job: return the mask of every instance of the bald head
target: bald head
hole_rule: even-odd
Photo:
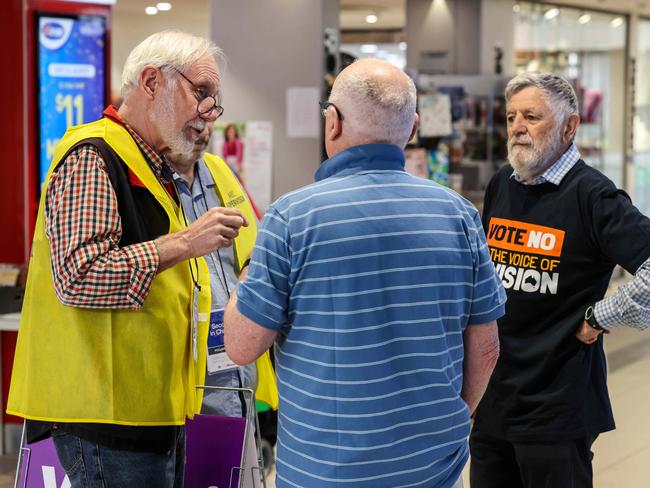
[[[413,82],[404,72],[387,62],[377,59],[368,58],[358,60],[342,71],[336,79],[329,100],[335,104],[344,116],[342,132],[352,145],[372,143],[383,143],[396,145],[402,148],[407,144],[412,134],[416,115],[416,90]]]

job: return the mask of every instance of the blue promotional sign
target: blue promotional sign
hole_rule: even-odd
[[[106,29],[104,17],[98,16],[61,17],[47,16],[40,16],[38,26],[38,60],[39,74],[38,81],[40,150],[39,165],[40,170],[39,189],[42,185],[56,146],[68,127],[97,120],[101,115],[105,105],[105,55]]]

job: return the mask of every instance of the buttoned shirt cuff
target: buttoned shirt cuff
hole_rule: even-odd
[[[594,306],[594,316],[597,324],[604,329],[610,330],[620,325],[620,321],[619,316],[616,311],[616,307],[612,300],[613,297],[609,297],[598,302]]]
[[[650,257],[638,268],[633,279],[627,283],[619,287],[615,294],[596,303],[594,307],[595,320],[602,328],[610,330],[623,325],[642,330],[650,327]]]
[[[133,271],[131,285],[128,291],[129,298],[137,308],[141,308],[150,290],[154,278],[158,270],[160,261],[158,251],[153,241],[149,241],[128,246],[122,249],[127,257],[129,264]]]

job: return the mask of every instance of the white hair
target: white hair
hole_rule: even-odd
[[[341,110],[344,117],[344,124],[360,143],[384,143],[396,145],[403,148],[408,143],[413,126],[416,111],[417,95],[415,85],[412,79],[402,72],[396,73],[404,78],[396,82],[389,82],[378,75],[375,69],[353,69],[338,78],[335,82],[330,99]],[[359,63],[374,66],[384,63],[389,70],[400,71],[388,63],[374,59],[361,59],[352,64],[359,68]]]
[[[532,86],[538,88],[543,92],[549,106],[554,114],[557,124],[562,124],[567,121],[571,115],[578,115],[578,103],[576,94],[570,83],[564,77],[550,73],[527,72],[519,75],[510,80],[507,85],[505,91],[506,102],[508,103],[513,95],[526,88]]]
[[[125,63],[122,74],[121,96],[125,97],[130,91],[138,85],[138,79],[145,65],[151,65],[159,68],[166,67],[183,71],[200,58],[207,54],[213,57],[221,71],[225,64],[225,56],[222,50],[210,40],[179,31],[173,30],[166,30],[149,36],[132,50]]]

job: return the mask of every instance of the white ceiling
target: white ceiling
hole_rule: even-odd
[[[340,26],[342,30],[374,30],[397,29],[403,29],[405,25],[405,14],[406,0],[340,0]],[[377,23],[373,24],[366,23],[365,18],[370,13],[376,14],[378,18]]]
[[[341,18],[341,30],[385,30],[402,29],[405,24],[405,8],[406,0],[340,0]],[[624,13],[636,13],[646,16],[650,16],[650,0],[556,0],[539,2]],[[191,12],[196,15],[197,10],[204,10],[208,16],[208,7],[211,0],[169,0],[173,7],[171,11],[156,14],[162,17],[171,17]],[[157,0],[118,0],[114,7],[116,14],[144,15],[145,7],[155,5]],[[378,22],[374,24],[365,23],[365,16],[374,12],[378,17]]]
[[[552,3],[577,7],[582,7],[600,10],[625,13],[637,13],[641,15],[650,15],[650,1],[646,0],[558,0],[553,2],[541,2],[544,3]]]
[[[340,0],[341,18],[341,30],[347,30],[402,29],[405,24],[405,0]],[[543,1],[539,3],[546,3],[622,13],[636,13],[646,16],[650,16],[650,0],[555,0],[553,1]],[[379,21],[375,24],[367,24],[364,17],[370,13],[376,13]],[[513,0],[513,4],[517,3]]]
[[[171,17],[175,15],[181,15],[190,10],[203,9],[208,16],[208,10],[209,0],[165,0],[172,4],[172,10],[158,13],[157,16],[167,16]],[[144,9],[149,6],[155,6],[158,0],[117,0],[114,8],[115,12],[121,14],[126,13],[145,16]]]

